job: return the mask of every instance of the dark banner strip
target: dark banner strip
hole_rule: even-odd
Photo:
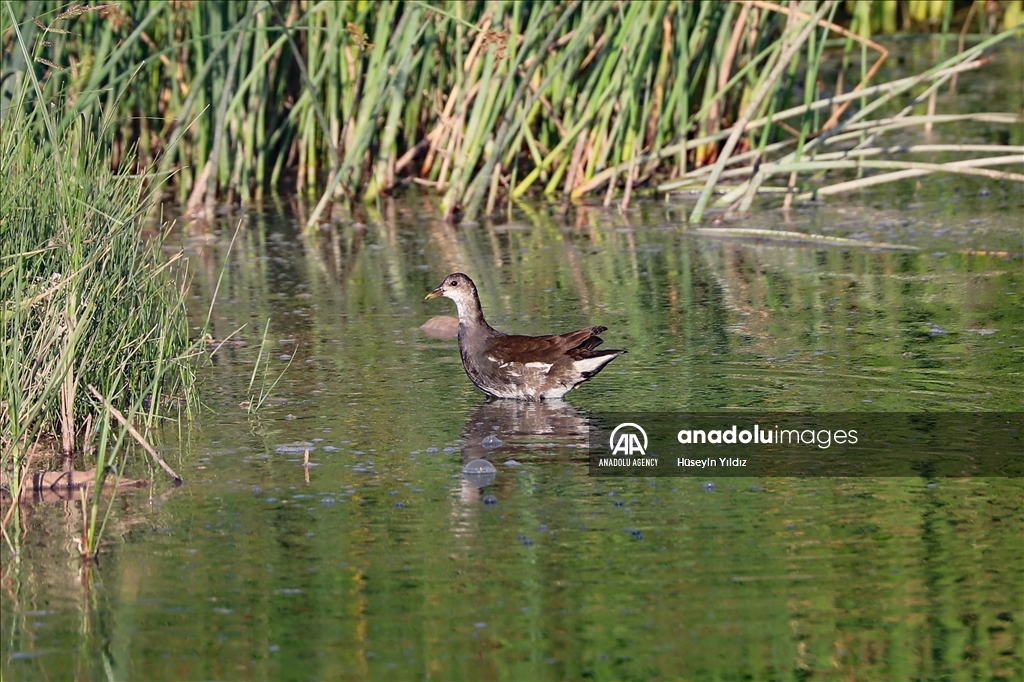
[[[1024,477],[1024,413],[623,413],[591,415],[589,433],[589,460],[591,476],[810,477],[912,476],[929,478],[978,476]]]

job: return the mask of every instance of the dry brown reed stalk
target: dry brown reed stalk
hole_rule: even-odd
[[[83,491],[88,495],[99,478],[97,469],[88,470],[40,471],[25,477],[17,498],[21,503],[65,501],[72,499],[74,494]],[[112,490],[134,489],[148,487],[149,482],[145,480],[130,480],[121,478],[111,473],[104,478],[114,477],[116,481],[112,487],[103,482],[103,493],[107,494]],[[8,481],[5,474],[0,473],[0,485],[6,485]]]
[[[0,525],[6,533],[6,528],[15,508],[23,493],[26,483],[30,477],[28,473],[30,469],[33,457],[39,446],[39,434],[34,444],[27,449],[26,455],[19,474],[19,484],[17,490],[13,491],[11,507],[6,512]],[[5,471],[3,476],[7,478]]]
[[[725,227],[703,228],[697,227],[687,232],[707,237],[749,239],[768,242],[783,242],[834,246],[848,248],[915,252],[920,250],[914,246],[884,242],[876,242],[799,232],[768,229]]]
[[[972,2],[969,9],[958,37],[958,46],[957,55],[964,51],[966,36],[975,14],[978,3]],[[952,94],[956,92],[957,75],[954,75],[950,82],[949,93]]]
[[[690,216],[690,222],[700,222],[704,211],[726,162],[734,149],[748,122],[757,111],[764,99],[777,82],[793,57],[802,48],[810,33],[816,26],[817,22],[830,8],[833,3],[829,0],[825,0],[814,15],[807,20],[789,44],[784,47],[775,66],[756,93],[750,98],[745,111],[733,127],[710,173],[706,184]]]
[[[111,405],[109,401],[96,390],[94,386],[89,385],[88,389],[111,413],[115,418],[128,432],[151,456],[164,471],[170,475],[176,484],[182,483],[181,477],[176,474],[156,451],[148,442],[131,424],[118,409]]]
[[[56,20],[68,19],[80,16],[89,12],[105,10],[110,5],[104,4],[86,6],[80,5],[75,5],[57,15]]]
[[[879,70],[889,56],[888,49],[867,37],[856,34],[836,23],[820,19],[816,23],[821,27],[871,48],[879,54],[878,58],[874,61],[862,80],[857,84],[851,92],[855,93],[866,87]],[[765,0],[749,0],[753,6],[798,17],[802,22],[810,19],[811,15],[798,9],[793,10]],[[821,126],[821,130],[826,131],[835,126],[841,116],[854,101],[850,99],[834,110],[829,119]],[[840,72],[839,78],[843,77]]]
[[[739,16],[736,20],[718,75],[718,84],[717,88],[719,92],[725,91],[741,39],[745,31],[748,16],[752,4],[751,0],[742,0],[742,7]],[[719,109],[721,100],[716,100],[713,104],[708,117],[713,121],[720,120]]]
[[[86,567],[88,566],[90,555],[90,548],[88,528],[88,517],[89,519],[87,500],[87,495],[84,487],[79,489],[80,494],[81,514],[82,526],[81,533],[81,537],[78,543],[80,552]],[[87,586],[88,582],[83,578],[83,584]]]

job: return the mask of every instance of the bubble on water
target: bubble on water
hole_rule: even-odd
[[[504,443],[501,439],[493,435],[489,435],[481,440],[481,446],[488,450],[500,448]]]
[[[498,504],[498,500],[496,496],[492,495],[487,495],[482,498],[482,503],[487,506],[493,506]]]
[[[711,492],[715,491],[717,487],[715,483],[710,481],[702,483],[703,490],[707,492]]]
[[[496,473],[496,468],[488,461],[484,459],[477,459],[471,461],[464,466],[463,473],[468,475],[491,474]]]
[[[471,461],[464,466],[463,471],[463,475],[467,483],[477,488],[483,488],[489,486],[494,480],[496,476],[496,469],[493,464],[486,460],[482,459],[477,459]],[[458,477],[457,473],[454,477]]]

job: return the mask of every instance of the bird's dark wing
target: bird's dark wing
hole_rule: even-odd
[[[500,363],[513,362],[522,363],[533,362],[554,363],[575,351],[591,351],[603,342],[597,335],[608,329],[602,326],[594,326],[559,335],[545,336],[523,336],[507,335],[496,338],[485,348],[484,355]]]

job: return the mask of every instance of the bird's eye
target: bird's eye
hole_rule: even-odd
[[[458,281],[453,281],[448,284],[452,287],[457,287],[458,285]]]

